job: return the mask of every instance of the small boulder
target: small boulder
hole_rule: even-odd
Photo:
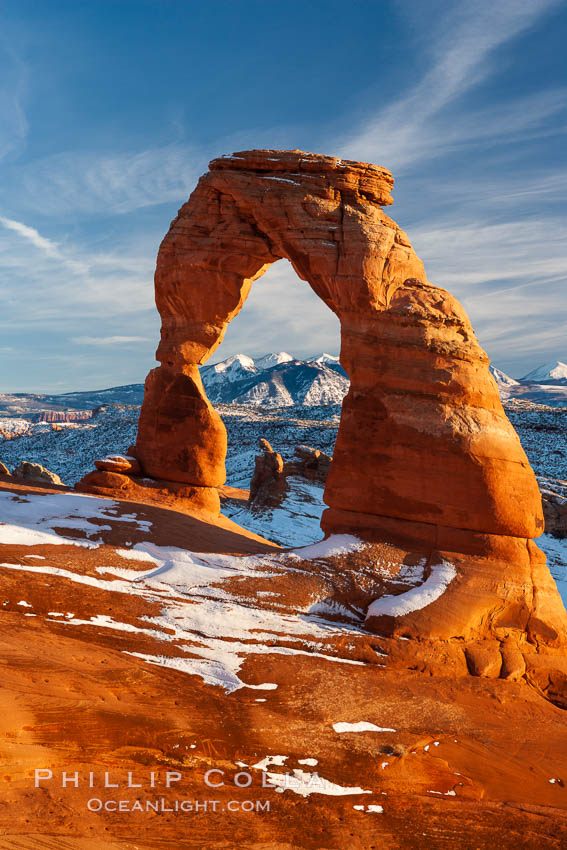
[[[0,475],[9,475],[11,474],[9,470],[4,463],[0,462]]]
[[[294,452],[294,458],[285,464],[285,472],[287,476],[299,476],[308,480],[325,485],[329,473],[332,461],[332,457],[318,449],[308,446],[300,445],[295,447]]]
[[[13,470],[13,476],[21,480],[33,483],[62,485],[63,483],[59,476],[37,463],[23,462]]]
[[[115,455],[95,460],[94,464],[97,470],[130,475],[141,475],[142,473],[140,465],[136,458],[128,456]]]

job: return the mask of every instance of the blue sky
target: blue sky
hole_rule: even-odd
[[[0,13],[0,392],[93,389],[143,380],[153,364],[159,329],[152,283],[156,252],[170,222],[213,156],[253,147],[296,148],[375,162],[391,169],[396,179],[391,214],[408,233],[432,280],[462,300],[487,351],[497,365],[516,376],[547,360],[567,359],[567,286],[565,133],[567,126],[566,4],[555,0],[340,0],[223,0],[34,0],[4,0]],[[338,322],[283,260],[256,283],[242,312],[232,323],[215,359],[241,351],[253,356],[282,348],[300,357],[322,350],[339,351]]]

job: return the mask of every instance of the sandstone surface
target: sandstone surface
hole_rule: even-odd
[[[139,463],[135,457],[118,455],[112,455],[105,458],[95,460],[95,465],[96,469],[103,471],[115,472],[120,474],[141,475],[141,468]]]
[[[476,639],[407,641],[373,633],[364,627],[364,612],[375,598],[402,597],[420,585],[426,564],[420,551],[336,536],[323,543],[287,554],[221,517],[200,517],[150,503],[92,498],[9,480],[0,487],[3,515],[19,533],[13,543],[0,524],[0,634],[2,801],[0,808],[0,847],[10,850],[202,850],[447,850],[518,850],[561,850],[567,841],[567,753],[559,667],[550,679],[534,644],[516,634],[496,644]],[[159,809],[131,810],[136,801]],[[191,810],[175,809],[181,799],[190,802]]]

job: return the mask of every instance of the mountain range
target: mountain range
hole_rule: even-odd
[[[212,403],[233,403],[280,407],[296,405],[317,405],[341,404],[349,386],[348,378],[337,357],[324,353],[306,360],[299,360],[284,352],[277,352],[255,360],[241,353],[219,363],[201,368],[203,384]]]
[[[201,376],[209,399],[215,404],[238,404],[268,407],[340,405],[349,387],[348,378],[337,356],[325,353],[299,360],[286,352],[273,352],[258,358],[237,354],[217,363],[201,367]],[[108,404],[141,405],[144,385],[140,383],[94,391],[59,394],[0,394],[0,414],[36,418],[46,411],[92,410]],[[503,399],[517,398],[536,403],[558,407],[567,406],[567,363],[555,361],[536,368],[517,381],[495,366],[490,367]]]
[[[511,377],[499,369],[491,365],[490,370],[497,384],[501,397],[505,400],[514,398],[555,407],[567,406],[567,365],[561,361],[555,361],[536,368],[517,380]]]

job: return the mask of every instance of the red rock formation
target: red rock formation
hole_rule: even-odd
[[[177,482],[148,478],[131,477],[133,473],[129,474],[106,470],[95,469],[82,478],[74,487],[78,492],[93,493],[99,496],[152,504],[174,509],[179,512],[194,514],[209,514],[218,515],[220,510],[220,498],[217,488],[198,487]]]
[[[565,790],[565,696],[559,668],[550,677],[534,650],[522,654],[514,641],[400,641],[368,633],[357,615],[380,588],[392,593],[396,568],[419,566],[419,559],[385,544],[356,547],[346,553],[308,561],[281,552],[222,517],[198,519],[158,507],[116,500],[111,506],[45,490],[6,479],[1,488],[20,536],[0,545],[0,712],[3,797],[0,809],[0,846],[6,850],[127,850],[190,850],[399,850],[556,850],[567,846],[567,800]],[[25,529],[42,503],[57,505],[59,546]],[[162,557],[173,558],[157,570],[145,557],[147,541],[167,548]],[[239,661],[228,679],[222,675],[236,655]],[[266,807],[252,812],[245,802],[256,800]],[[194,552],[202,554],[191,569]]]
[[[344,403],[334,457],[325,492],[324,532],[351,531],[365,538],[411,541],[418,550],[458,553],[491,560],[484,571],[463,562],[442,603],[397,619],[394,627],[423,635],[493,630],[496,611],[511,628],[526,630],[529,618],[547,623],[549,642],[567,636],[567,618],[556,593],[550,591],[543,611],[533,575],[547,587],[548,575],[535,548],[525,543],[544,529],[537,483],[518,438],[504,412],[485,352],[481,349],[466,314],[453,296],[428,282],[422,265],[404,232],[381,209],[391,203],[392,174],[377,166],[294,151],[248,151],[215,160],[173,222],[159,250],[156,273],[156,301],[163,324],[157,356],[162,365],[148,375],[137,440],[137,456],[146,475],[212,489],[224,483],[225,430],[205,395],[197,370],[221,343],[227,324],[240,311],[253,283],[272,262],[285,257],[341,320],[341,362],[352,382]],[[503,571],[515,563],[512,583],[503,580]],[[385,629],[383,618],[370,618],[369,625]]]
[[[51,410],[42,412],[38,416],[37,421],[40,423],[69,423],[87,420],[93,418],[94,410],[85,410],[57,411]]]
[[[269,442],[262,437],[259,441],[259,446],[262,451],[262,455],[257,455],[255,459],[255,469],[251,480],[248,503],[253,510],[259,510],[276,507],[281,504],[286,492],[286,478],[283,459],[279,453],[273,450]]]

